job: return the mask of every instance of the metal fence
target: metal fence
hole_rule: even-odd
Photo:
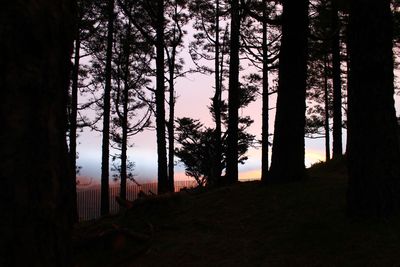
[[[78,210],[79,221],[86,221],[99,218],[100,216],[100,201],[101,193],[100,186],[95,188],[89,189],[84,189],[78,190],[77,194],[77,198]],[[127,200],[133,200],[137,199],[138,194],[141,190],[146,193],[152,192],[157,194],[157,183],[146,183],[148,184],[137,185],[135,184],[127,185],[126,196]],[[119,206],[115,199],[116,196],[119,196],[120,186],[113,186],[109,188],[110,214],[116,214],[119,210]],[[175,181],[175,191],[177,192],[184,188],[190,188],[195,186],[198,184],[193,180],[187,180],[183,181]]]

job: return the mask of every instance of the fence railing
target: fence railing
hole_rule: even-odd
[[[84,189],[78,190],[77,194],[77,198],[78,210],[79,221],[86,221],[94,219],[100,218],[100,201],[101,193],[100,186],[95,188],[89,189]],[[137,185],[135,184],[127,185],[126,196],[127,200],[133,200],[137,199],[139,191],[142,191],[146,193],[152,192],[157,194],[157,183],[146,183],[148,184]],[[119,206],[115,199],[116,196],[119,196],[120,188],[119,186],[110,186],[109,192],[110,214],[116,214],[119,210]],[[175,191],[177,192],[184,188],[190,188],[195,186],[198,184],[193,180],[187,180],[183,181],[175,181]]]

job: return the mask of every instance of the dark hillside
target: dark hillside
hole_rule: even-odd
[[[263,186],[258,182],[249,182],[199,193],[189,193],[183,192],[171,196],[145,201],[121,216],[104,219],[91,225],[81,226],[76,232],[83,240],[92,234],[104,232],[108,229],[116,233],[106,238],[100,237],[88,242],[92,249],[88,249],[80,242],[77,258],[80,266],[394,266],[400,262],[398,250],[400,246],[400,222],[397,217],[389,222],[361,222],[353,221],[345,217],[345,194],[346,184],[345,169],[342,162],[333,162],[329,164],[318,164],[309,170],[310,178],[302,182],[278,185]],[[133,235],[117,233],[117,228],[132,231]]]

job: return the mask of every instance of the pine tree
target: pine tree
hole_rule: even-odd
[[[114,21],[115,17],[114,10],[114,0],[109,0],[108,3],[107,14],[108,18],[107,35],[107,46],[105,68],[105,82],[103,100],[103,113],[102,146],[102,153],[101,176],[101,215],[103,216],[109,214],[109,160],[110,124],[110,97],[111,97],[112,53],[114,29]]]
[[[270,107],[269,102],[269,96],[276,92],[270,92],[269,76],[269,72],[276,70],[277,66],[276,62],[279,55],[280,38],[281,32],[279,28],[281,24],[280,19],[275,10],[276,3],[270,3],[264,0],[260,1],[248,1],[240,0],[246,15],[242,26],[241,35],[242,45],[247,58],[257,69],[261,69],[262,75],[262,109],[261,154],[261,180],[267,180],[269,165],[269,111]]]
[[[16,0],[3,4],[0,10],[0,34],[2,38],[0,45],[0,67],[2,71],[0,75],[0,86],[2,94],[0,109],[1,132],[0,137],[0,174],[2,185],[0,192],[1,227],[0,232],[0,266],[40,266],[44,267],[57,266],[63,267],[71,265],[71,234],[72,222],[71,213],[72,190],[71,181],[75,175],[71,171],[66,140],[68,91],[70,71],[70,60],[75,34],[75,1],[52,0],[48,1],[20,1]]]
[[[349,94],[348,127],[348,160],[349,182],[347,196],[347,213],[352,216],[385,217],[397,212],[399,208],[400,184],[400,149],[397,131],[397,123],[393,96],[394,92],[393,83],[393,54],[392,50],[393,32],[392,16],[390,7],[391,1],[387,0],[381,0],[367,1],[355,0],[350,3],[349,34],[350,77]]]
[[[114,148],[121,152],[113,157],[113,161],[120,160],[120,165],[114,164],[114,170],[117,170],[119,174],[113,176],[120,179],[120,199],[126,199],[126,185],[128,179],[134,179],[131,171],[134,163],[129,161],[127,154],[130,138],[150,126],[150,120],[152,113],[152,100],[147,97],[144,88],[151,82],[146,76],[150,75],[151,71],[150,65],[153,54],[151,45],[144,41],[139,32],[133,28],[129,19],[122,18],[117,21],[116,38],[114,46],[113,58],[115,69],[113,75],[114,84],[112,93],[113,107],[112,127],[111,136],[114,143]]]
[[[279,77],[277,107],[276,112],[274,135],[270,173],[267,182],[295,181],[305,177],[304,155],[305,153],[304,142],[306,81],[307,63],[308,9],[308,0],[299,0],[297,1],[286,1],[283,3],[281,48],[279,62]]]
[[[331,4],[332,41],[332,68],[333,90],[333,152],[332,156],[334,159],[339,158],[343,156],[342,133],[342,90],[341,67],[341,59],[340,38],[341,26],[339,18],[339,14],[338,7],[333,0]]]
[[[239,0],[231,0],[231,17],[230,48],[229,71],[228,105],[228,115],[229,117],[228,122],[227,157],[227,164],[226,171],[227,183],[232,183],[237,182],[239,178],[238,171],[238,164],[237,160],[238,156],[238,130],[239,118],[238,114],[239,104],[239,67],[240,63],[239,59],[240,39],[240,9]]]
[[[209,74],[214,74],[214,94],[212,98],[212,107],[211,111],[213,119],[215,123],[214,142],[210,144],[213,148],[213,154],[209,156],[214,163],[210,167],[210,172],[209,183],[219,184],[221,179],[221,174],[223,167],[221,166],[222,148],[222,137],[223,133],[222,124],[222,112],[223,101],[222,96],[224,75],[226,74],[224,58],[228,52],[227,46],[228,40],[228,32],[227,25],[224,27],[226,16],[222,16],[226,13],[227,6],[224,1],[218,0],[203,1],[198,0],[190,2],[189,6],[194,22],[193,26],[196,31],[194,35],[195,41],[191,42],[189,47],[189,51],[194,62],[197,66],[197,72]],[[214,68],[209,67],[207,63],[203,63],[204,60],[209,61],[213,61]]]
[[[168,165],[167,158],[166,135],[165,131],[166,127],[165,113],[165,86],[164,82],[165,76],[165,25],[165,5],[164,0],[150,1],[143,1],[145,0],[130,2],[128,1],[118,0],[120,5],[123,10],[125,15],[130,19],[137,30],[139,30],[148,43],[154,46],[156,51],[156,79],[155,100],[156,129],[157,147],[157,161],[158,183],[158,194],[169,192],[168,179]],[[132,9],[127,8],[132,4]]]
[[[166,58],[168,69],[168,74],[166,78],[168,82],[169,99],[168,103],[169,109],[169,117],[167,125],[168,137],[168,184],[170,192],[174,192],[174,168],[175,164],[174,159],[175,140],[174,136],[175,124],[175,104],[176,100],[175,93],[175,85],[176,79],[185,75],[182,71],[183,59],[178,57],[179,50],[183,45],[183,38],[186,32],[183,28],[188,22],[189,17],[186,12],[186,2],[173,0],[167,3],[166,12],[168,22],[166,26]]]

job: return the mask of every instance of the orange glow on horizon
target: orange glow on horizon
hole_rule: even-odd
[[[305,154],[305,166],[308,168],[313,164],[318,162],[325,161],[325,155],[324,151],[318,150],[312,150],[308,149]],[[254,168],[248,169],[245,171],[239,171],[239,180],[260,180],[261,176],[261,168],[254,165]],[[80,188],[86,188],[95,187],[100,185],[100,179],[95,178],[90,176],[83,175],[79,175],[77,178],[78,182],[77,187]],[[194,177],[187,176],[184,171],[175,171],[175,181],[186,181],[188,180],[195,181]],[[137,180],[140,184],[145,183],[157,183],[157,177],[138,177]],[[114,181],[110,178],[109,182],[111,187],[119,184],[119,181]],[[251,155],[257,160],[262,155],[257,155],[253,150]],[[129,184],[132,182],[128,182]]]
[[[317,150],[307,150],[305,154],[305,165],[307,168],[311,166],[313,164],[321,161],[325,161],[325,155],[323,151]],[[239,180],[260,180],[261,178],[261,169],[259,168],[255,168],[255,169],[244,171],[239,172]],[[186,175],[184,171],[180,172],[176,172],[175,175],[175,179],[176,181],[189,180],[194,180],[194,178]]]
[[[239,173],[239,180],[260,180],[261,178],[261,169],[257,169],[255,170],[251,170]]]
[[[305,154],[305,164],[307,168],[309,167],[313,164],[318,162],[325,161],[325,156],[324,152],[323,152],[319,150],[307,150]]]

